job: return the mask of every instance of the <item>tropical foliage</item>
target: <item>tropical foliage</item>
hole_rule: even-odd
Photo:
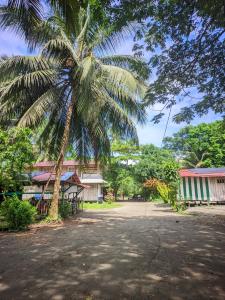
[[[115,198],[123,198],[124,196],[128,197],[136,194],[140,194],[147,198],[151,196],[151,191],[144,186],[146,180],[153,179],[162,181],[169,184],[176,184],[178,176],[177,169],[178,171],[179,166],[176,162],[172,154],[169,150],[161,149],[153,145],[135,146],[130,142],[120,142],[116,141],[112,147],[114,150],[110,163],[105,169],[104,175],[106,180],[113,191]]]
[[[0,128],[0,192],[22,191],[23,183],[25,179],[24,174],[26,170],[26,167],[30,166],[34,160],[35,156],[34,155],[33,146],[31,140],[31,131],[26,128],[12,128],[6,131]]]
[[[220,121],[216,121],[208,124],[207,123],[203,123],[196,126],[187,126],[183,128],[172,136],[164,139],[164,148],[168,149],[174,152],[174,153],[179,160],[182,166],[190,168],[197,167],[221,167],[225,165],[225,150],[224,148],[225,142],[224,123]]]
[[[105,11],[109,21],[114,20],[113,24],[114,28],[118,29],[130,22],[136,22],[134,29],[135,33],[133,50],[136,56],[142,56],[147,52],[151,69],[155,68],[156,72],[156,80],[150,84],[147,96],[148,103],[162,103],[165,108],[169,108],[174,104],[179,102],[185,99],[184,106],[179,113],[174,116],[175,122],[189,121],[193,119],[195,115],[201,116],[211,110],[218,114],[224,113],[225,75],[224,48],[225,50],[225,6],[224,1],[220,0],[185,0],[181,1],[177,0],[161,0],[151,1],[147,0],[117,1],[110,1],[106,0],[101,2],[103,11]],[[161,111],[154,120],[158,122],[165,112]]]
[[[138,162],[134,167],[134,175],[137,181],[143,184],[147,179],[151,178],[155,178],[160,179],[166,182],[171,182],[177,179],[177,170],[180,166],[176,162],[171,151],[165,149],[161,149],[151,144],[149,145],[145,145],[140,148],[141,152],[140,151],[140,156]]]
[[[144,182],[144,187],[148,189],[152,194],[154,196],[155,196],[159,195],[164,202],[167,203],[169,202],[169,197],[170,189],[168,185],[164,182],[158,179],[154,178],[150,178]]]

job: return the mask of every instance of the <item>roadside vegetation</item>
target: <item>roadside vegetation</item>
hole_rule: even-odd
[[[171,205],[175,210],[179,211],[185,209],[185,205],[178,202],[179,194],[179,182],[178,169],[183,168],[214,167],[224,167],[225,163],[225,153],[224,148],[225,138],[223,121],[217,121],[209,124],[203,123],[196,126],[186,126],[170,137],[166,137],[161,148],[151,145],[143,145],[137,146],[131,142],[114,140],[112,144],[112,155],[110,163],[104,169],[104,175],[107,182],[113,193],[115,199],[126,199],[131,198],[135,195],[140,197],[147,201],[161,200]]]
[[[13,196],[9,198],[6,198],[2,204],[0,210],[0,214],[2,218],[3,216],[3,222],[5,222],[4,226],[9,229],[12,230],[22,230],[27,229],[30,224],[34,222],[37,212],[35,207],[31,205],[28,201],[21,201],[17,196]]]

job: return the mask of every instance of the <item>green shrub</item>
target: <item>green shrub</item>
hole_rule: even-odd
[[[64,219],[69,217],[71,215],[72,211],[72,207],[70,202],[66,201],[62,202],[61,202],[59,206],[59,213],[61,217],[62,218]]]
[[[112,189],[108,189],[106,194],[104,198],[104,201],[110,204],[115,201],[115,200]]]
[[[16,230],[20,230],[25,229],[33,222],[35,217],[37,213],[36,208],[31,205],[28,201],[22,201],[18,199],[16,195],[6,199],[1,205],[1,213],[5,220],[8,224],[10,229]]]
[[[164,203],[168,203],[169,201],[169,196],[170,190],[169,186],[165,183],[163,182],[159,182],[157,186],[157,190],[159,194],[164,202]]]

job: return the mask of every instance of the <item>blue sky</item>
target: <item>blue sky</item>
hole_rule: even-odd
[[[146,124],[143,126],[137,125],[137,128],[140,144],[152,143],[158,146],[161,146],[163,136],[165,128],[168,115],[168,110],[165,116],[158,125],[151,122],[152,117],[156,114],[153,110],[157,110],[161,108],[159,104],[155,106],[148,109],[148,116]],[[11,32],[7,31],[0,31],[0,55],[23,55],[28,54],[26,46],[23,40]],[[132,43],[131,39],[127,39],[117,47],[117,54],[132,54]],[[211,112],[207,115],[201,118],[196,117],[191,124],[194,125],[204,122],[211,122],[221,118]],[[168,127],[166,136],[170,136],[186,125],[185,123],[180,124],[176,124],[170,119]],[[171,117],[179,111],[181,107],[185,106],[185,102],[190,104],[190,99],[189,99],[176,105],[172,109]],[[150,78],[151,81],[154,78]]]

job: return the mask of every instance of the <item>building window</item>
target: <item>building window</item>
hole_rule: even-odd
[[[217,183],[225,183],[225,179],[217,179]]]

